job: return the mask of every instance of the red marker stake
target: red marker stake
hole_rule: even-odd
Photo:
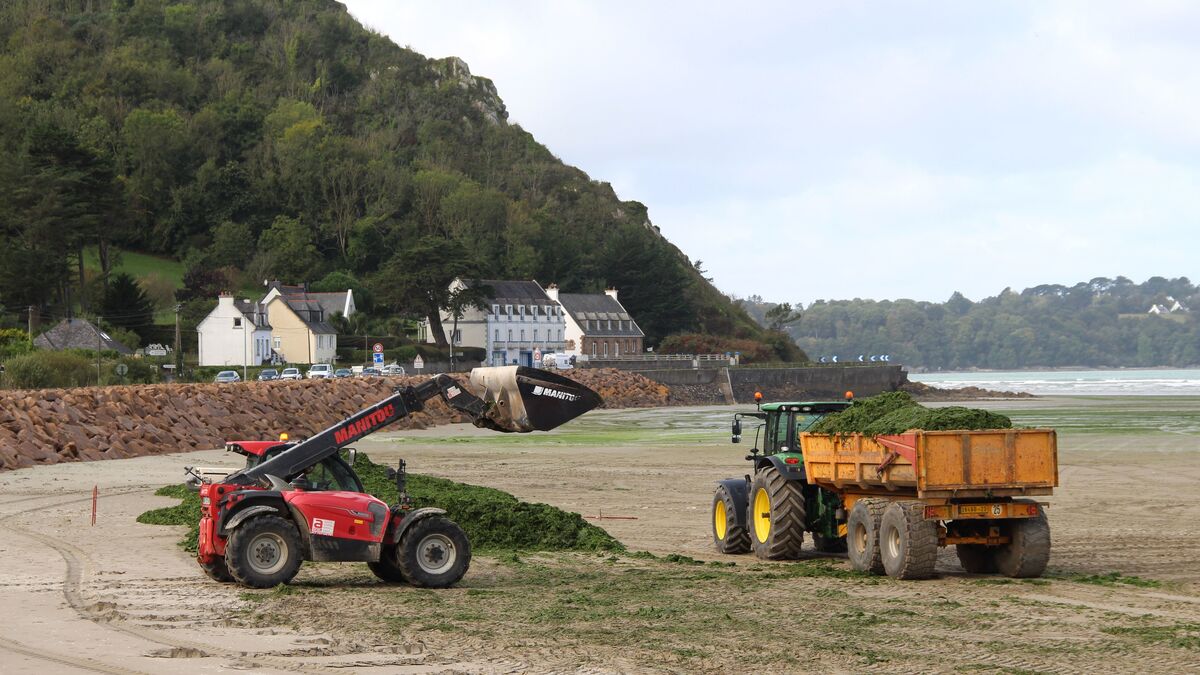
[[[98,486],[99,485],[94,485],[92,496],[92,502],[91,525],[95,527],[97,514]]]

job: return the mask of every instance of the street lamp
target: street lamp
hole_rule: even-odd
[[[245,318],[241,322],[241,328],[243,333],[243,337],[242,341],[243,345],[243,369],[242,380],[247,381],[247,362],[248,360],[246,339],[247,341],[246,324]]]

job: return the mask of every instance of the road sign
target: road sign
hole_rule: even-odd
[[[380,343],[375,343],[372,348],[374,353],[378,354],[382,354],[384,351],[384,346]]]
[[[378,365],[382,365],[384,361],[384,354],[377,352],[373,354],[373,359],[374,363]]]
[[[413,365],[414,369],[419,370],[424,369],[424,363],[423,358],[418,354],[413,361]]]
[[[542,353],[540,349],[535,349],[533,353],[533,361],[540,363],[542,359]]]
[[[115,369],[114,369],[117,375],[122,377],[127,374],[128,370],[128,365],[121,363],[116,365]]]

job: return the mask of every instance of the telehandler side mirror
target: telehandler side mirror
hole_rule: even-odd
[[[357,450],[354,448],[347,448],[347,462],[352,468],[356,462]]]
[[[735,418],[732,423],[732,435],[731,442],[736,444],[741,442],[741,437],[742,429],[740,420]]]

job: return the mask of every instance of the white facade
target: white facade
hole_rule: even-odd
[[[485,309],[470,308],[458,321],[456,335],[450,335],[455,331],[454,318],[445,312],[441,313],[442,326],[448,342],[461,346],[485,349],[489,365],[534,365],[536,355],[563,352],[566,326],[563,310],[536,281],[484,281],[479,282],[493,288],[495,297],[485,300]],[[426,343],[435,343],[426,321],[422,327]],[[461,280],[456,280],[450,285],[451,291],[465,287]]]
[[[236,305],[232,295],[221,295],[217,306],[197,327],[199,342],[199,366],[258,366],[270,359],[271,332],[264,315],[251,311],[245,312]]]

